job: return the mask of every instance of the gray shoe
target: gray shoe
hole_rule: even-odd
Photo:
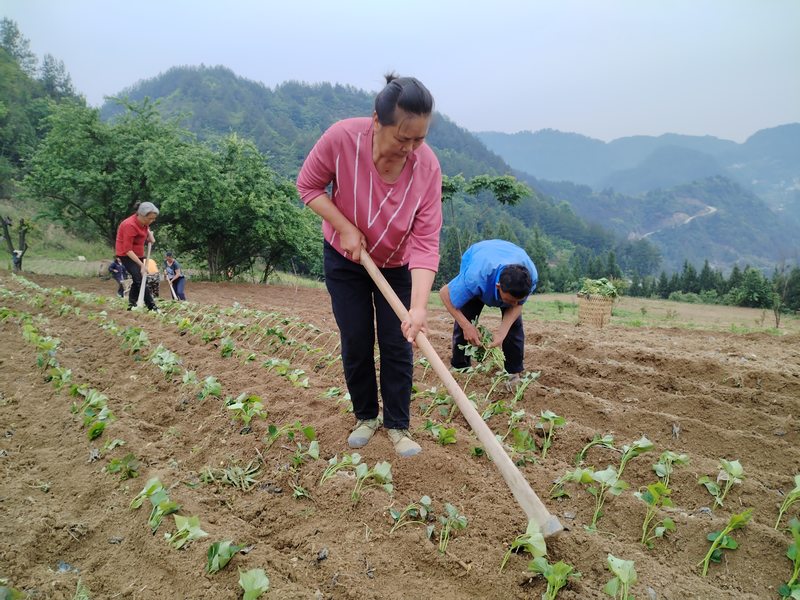
[[[355,429],[353,430],[348,438],[348,444],[350,448],[359,448],[363,447],[367,444],[381,424],[378,418],[365,420],[358,420]]]
[[[509,374],[509,375],[505,383],[506,391],[515,391],[517,387],[521,382],[521,378],[519,373]]]
[[[389,429],[387,430],[389,438],[393,444],[397,454],[402,457],[408,457],[413,456],[421,452],[421,448],[419,444],[414,441],[407,429]]]

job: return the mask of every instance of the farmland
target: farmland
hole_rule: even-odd
[[[79,579],[93,598],[239,598],[238,572],[261,567],[270,578],[270,598],[540,598],[546,583],[526,570],[530,555],[513,553],[501,573],[500,566],[511,541],[526,530],[525,516],[461,417],[451,411],[432,372],[421,362],[416,366],[412,427],[424,453],[409,460],[396,457],[384,431],[358,453],[371,470],[384,460],[391,463],[391,493],[378,480],[354,496],[355,468],[321,480],[330,459],[353,455],[344,442],[353,420],[344,394],[336,328],[325,289],[190,282],[186,305],[163,304],[161,314],[130,312],[113,296],[114,284],[96,279],[38,276],[15,277],[0,271],[0,468],[0,576],[35,598],[74,598]],[[800,335],[738,331],[762,318],[761,311],[722,314],[723,307],[692,307],[693,328],[682,328],[674,315],[658,327],[612,325],[602,330],[581,326],[568,308],[546,323],[527,317],[526,367],[539,373],[518,396],[494,382],[490,371],[456,375],[496,433],[503,437],[532,487],[569,530],[548,542],[548,560],[566,562],[582,574],[557,595],[566,599],[606,598],[607,554],[635,562],[638,581],[631,590],[635,598],[774,598],[793,570],[785,552],[792,540],[786,529],[799,506],[790,507],[776,531],[777,512],[800,470]],[[595,500],[582,484],[566,481],[560,499],[548,498],[555,482],[576,468],[575,457],[595,436],[612,435],[614,449],[596,445],[586,450],[583,469],[619,468],[623,449],[646,437],[654,447],[630,458],[621,477],[629,488],[608,497],[592,532]],[[675,465],[669,481],[673,506],[657,510],[656,520],[671,518],[676,527],[647,547],[640,542],[647,505],[633,493],[658,480],[652,466],[666,449],[688,456],[688,465]],[[133,510],[130,502],[156,477],[182,516],[196,516],[206,536],[176,549],[163,535],[176,532],[172,513],[152,532],[150,501]],[[753,519],[731,534],[738,544],[702,575],[701,561],[709,548],[707,536],[750,507]],[[744,471],[719,505],[698,478],[716,482],[722,460],[739,463]],[[225,568],[209,576],[205,570],[208,545],[225,539],[246,547]],[[442,358],[448,358],[451,322],[445,310],[434,308],[429,314],[430,339]],[[394,529],[392,513],[429,496],[435,519]],[[445,553],[438,543],[447,503],[466,519],[466,527],[452,529]],[[543,458],[540,450],[548,428],[535,428],[545,410],[564,418]],[[627,320],[652,318],[659,306],[642,310],[626,299]],[[92,390],[105,398],[103,415],[86,404]],[[512,429],[530,433],[538,450],[511,434]],[[491,327],[498,318],[490,311],[482,321]]]

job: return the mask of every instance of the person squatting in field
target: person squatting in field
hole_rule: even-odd
[[[451,365],[456,368],[470,367],[470,357],[466,356],[463,347],[467,342],[475,346],[482,346],[481,336],[473,321],[477,319],[485,306],[499,307],[502,315],[499,329],[493,336],[489,348],[501,346],[505,357],[505,370],[510,375],[508,383],[512,385],[518,381],[524,368],[524,333],[522,315],[522,307],[528,296],[537,288],[538,274],[534,263],[522,248],[503,240],[485,240],[470,246],[462,257],[459,274],[439,290],[440,297],[447,310],[454,318]]]
[[[147,277],[145,262],[144,242],[154,243],[155,239],[149,226],[155,221],[159,213],[159,209],[151,202],[142,202],[135,208],[136,212],[122,221],[118,227],[115,248],[116,255],[131,276],[132,282],[129,294],[129,309],[136,305],[143,280]],[[144,302],[149,310],[158,310],[155,301],[145,285]]]
[[[351,118],[336,122],[322,135],[305,160],[296,182],[303,202],[323,218],[325,280],[340,333],[344,372],[357,423],[347,442],[352,449],[365,446],[381,424],[374,356],[375,327],[380,355],[380,393],[383,403],[383,423],[398,455],[411,457],[422,450],[408,433],[413,365],[412,343],[419,331],[426,331],[427,304],[439,259],[439,236],[442,223],[441,204],[441,170],[437,157],[425,142],[433,109],[433,97],[424,85],[415,78],[387,75],[385,88],[376,96],[373,117]],[[410,313],[402,323],[360,262],[361,253],[367,251]]]

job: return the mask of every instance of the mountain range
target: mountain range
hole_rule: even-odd
[[[800,122],[757,131],[742,144],[710,136],[692,136],[672,134],[626,137],[607,142],[572,133],[565,133],[553,130],[527,131],[511,134],[492,132],[480,132],[475,135],[514,168],[541,180],[564,181],[587,185],[596,190],[609,188],[626,195],[639,195],[657,189],[663,189],[722,174],[757,194],[776,212],[784,212],[800,220]]]

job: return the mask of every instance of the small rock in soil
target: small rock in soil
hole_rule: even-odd
[[[111,544],[121,544],[124,540],[126,538],[119,536],[116,536],[109,538],[108,543]]]
[[[317,556],[317,562],[320,562],[328,558],[329,552],[327,547],[323,547],[319,552]]]
[[[275,494],[281,494],[283,490],[280,486],[275,485],[274,483],[269,482],[258,486],[260,490]]]

